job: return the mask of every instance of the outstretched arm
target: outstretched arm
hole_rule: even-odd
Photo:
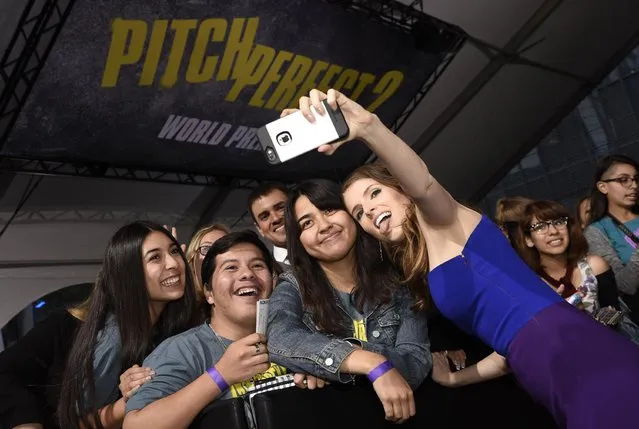
[[[429,223],[446,225],[454,221],[458,204],[442,186],[435,180],[424,162],[412,148],[385,126],[377,116],[367,111],[361,106],[336,90],[331,89],[325,94],[317,90],[312,90],[307,99],[303,97],[300,101],[300,108],[306,117],[312,117],[311,104],[320,114],[325,113],[321,101],[325,99],[332,108],[340,108],[349,126],[350,132],[347,140],[358,139],[364,141],[385,165],[393,176],[398,180],[403,190],[416,204]],[[333,153],[340,144],[321,146],[319,151],[329,154]]]

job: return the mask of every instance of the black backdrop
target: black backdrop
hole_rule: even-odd
[[[314,152],[277,168],[267,166],[254,133],[256,128],[278,117],[281,108],[295,104],[299,96],[313,87],[338,87],[389,124],[402,113],[410,101],[442,62],[445,54],[417,48],[413,34],[360,13],[318,0],[249,0],[169,1],[115,0],[97,3],[87,0],[77,1],[1,152],[16,157],[102,163],[107,165],[247,178],[293,180],[303,177],[334,177],[344,174],[363,162],[369,154],[363,143],[349,145],[329,159]],[[422,35],[421,45],[431,46],[450,37],[450,33],[432,31]]]

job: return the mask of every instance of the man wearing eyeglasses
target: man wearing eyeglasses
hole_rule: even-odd
[[[595,184],[591,193],[590,225],[584,231],[591,253],[601,256],[611,267],[615,274],[616,284],[624,299],[632,310],[631,317],[635,323],[639,323],[639,258],[639,163],[633,159],[622,155],[611,155],[604,158],[598,163],[595,174]]]

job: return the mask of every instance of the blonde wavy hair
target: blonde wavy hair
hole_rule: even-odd
[[[91,284],[91,291],[88,297],[83,301],[74,305],[74,306],[67,308],[67,312],[72,316],[81,321],[84,321],[91,308],[91,302],[96,283],[100,277],[100,275],[102,268],[100,268],[96,281]]]
[[[195,263],[195,259],[198,253],[198,249],[200,248],[203,237],[209,233],[215,231],[220,231],[228,234],[231,232],[229,228],[222,224],[212,224],[198,230],[193,236],[187,247],[185,254],[188,264],[192,271],[194,283],[196,291],[196,301],[199,308],[204,303],[206,303],[201,275]]]
[[[84,321],[86,316],[90,310],[90,306],[92,295],[91,297],[92,293],[86,300],[80,303],[73,307],[67,309],[68,313],[80,321]]]
[[[403,282],[408,286],[415,301],[415,308],[419,310],[426,309],[430,303],[430,296],[427,279],[429,267],[428,262],[428,253],[425,240],[420,230],[415,203],[406,207],[406,217],[402,225],[404,239],[399,243],[384,243],[385,248],[397,267],[401,269],[404,278]],[[404,194],[399,182],[393,177],[386,167],[378,163],[360,165],[345,181],[342,188],[343,193],[355,182],[362,179],[371,179]]]

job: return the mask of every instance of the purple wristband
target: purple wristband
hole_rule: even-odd
[[[229,386],[217,369],[213,366],[207,370],[207,372],[218,387],[221,392],[223,392],[228,389]]]
[[[368,373],[367,376],[370,382],[373,383],[377,379],[389,371],[394,368],[391,362],[387,360],[382,363]]]

